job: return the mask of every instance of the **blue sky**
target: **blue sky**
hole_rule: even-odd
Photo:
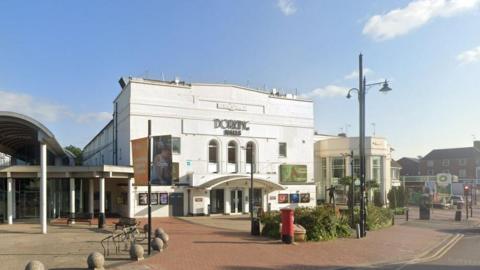
[[[395,157],[425,155],[432,148],[471,146],[474,135],[480,139],[477,111],[480,94],[480,0],[444,0],[334,1],[301,0],[197,1],[4,1],[0,2],[0,92],[0,110],[15,110],[35,117],[52,130],[63,145],[73,144],[82,147],[108,122],[112,109],[112,101],[119,91],[118,78],[125,75],[172,79],[176,76],[190,82],[226,82],[257,87],[276,88],[309,96],[315,101],[315,123],[318,133],[337,134],[348,125],[348,134],[355,137],[358,132],[358,106],[356,100],[344,98],[346,89],[357,86],[358,79],[348,79],[358,66],[358,53],[363,52],[368,82],[388,78],[394,91],[385,96],[371,88],[367,98],[367,134],[372,135],[374,122],[377,136],[386,136],[395,149]]]

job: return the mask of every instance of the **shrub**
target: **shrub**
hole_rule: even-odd
[[[369,205],[367,208],[367,217],[366,221],[367,229],[370,230],[376,230],[391,226],[392,222],[393,214],[390,209],[386,208],[378,207]]]
[[[407,192],[404,188],[400,188],[394,187],[388,192],[387,197],[389,201],[389,207],[393,209],[393,208],[398,207],[396,208],[404,207],[406,206]]]
[[[272,238],[279,239],[280,237],[280,224],[281,220],[280,213],[277,211],[273,211],[269,212],[266,212],[261,215],[260,220],[263,225],[262,231],[262,235]]]

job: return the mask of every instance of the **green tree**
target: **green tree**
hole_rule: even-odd
[[[79,148],[72,145],[68,145],[70,146],[65,147],[65,149],[72,153],[74,155],[75,161],[75,165],[82,165],[83,155],[83,151]]]

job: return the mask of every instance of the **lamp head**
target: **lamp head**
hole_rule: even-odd
[[[386,82],[384,82],[382,87],[379,91],[383,93],[386,93],[393,90],[389,87],[387,80],[384,81]]]
[[[351,96],[350,92],[349,92],[346,97],[349,99],[351,98]]]

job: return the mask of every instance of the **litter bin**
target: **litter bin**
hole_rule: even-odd
[[[260,234],[260,219],[258,217],[254,217],[252,221],[251,235],[255,236],[259,236]]]
[[[283,208],[285,209],[281,209],[282,232],[282,241],[285,243],[290,244],[293,242],[294,236],[294,213],[293,209]]]

